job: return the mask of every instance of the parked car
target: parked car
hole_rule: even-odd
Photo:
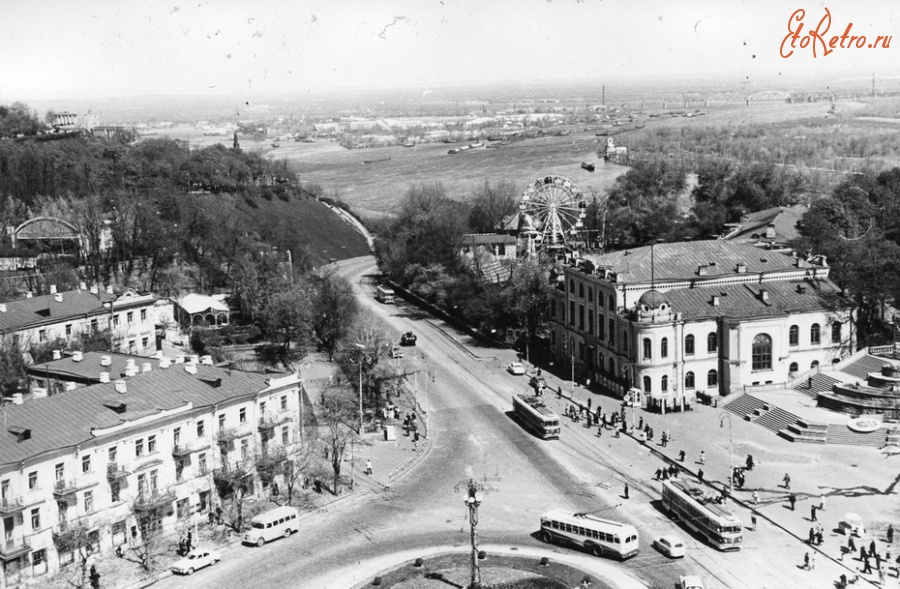
[[[391,350],[391,358],[394,359],[399,359],[403,357],[403,353],[401,349],[397,346],[393,346]]]
[[[653,541],[653,547],[670,558],[683,558],[686,554],[686,548],[682,540],[676,536],[672,535],[665,535],[658,538]]]
[[[171,570],[175,573],[189,575],[202,568],[213,565],[221,560],[221,556],[217,551],[202,548],[198,548],[176,562],[171,566]]]
[[[704,585],[700,577],[695,575],[680,575],[678,587],[680,589],[704,589]]]
[[[517,375],[524,375],[526,371],[523,364],[519,362],[513,362],[507,365],[507,371],[512,374]]]
[[[401,346],[416,346],[417,337],[412,331],[408,331],[401,336],[400,343]]]
[[[536,390],[539,390],[547,387],[546,382],[543,376],[535,374],[530,377],[529,385]]]

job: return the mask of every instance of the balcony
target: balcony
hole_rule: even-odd
[[[25,539],[17,539],[7,540],[0,542],[0,560],[9,561],[20,557],[29,553],[32,549]]]
[[[249,429],[248,424],[242,424],[238,427],[225,429],[218,432],[216,437],[216,441],[220,448],[227,450],[231,450],[235,448],[235,440],[252,435],[253,431]]]
[[[292,411],[287,410],[280,411],[266,414],[259,419],[258,429],[261,431],[271,430],[280,425],[290,422],[293,418]]]
[[[131,472],[123,466],[116,463],[109,463],[107,469],[107,478],[111,480],[116,480],[127,477]]]
[[[212,446],[208,438],[199,438],[187,443],[178,443],[173,446],[172,455],[177,458],[183,457],[198,451],[207,450]]]
[[[93,481],[57,480],[54,484],[53,494],[55,498],[59,499],[73,494],[83,489],[95,486],[97,483]]]
[[[0,500],[0,516],[6,517],[20,513],[25,510],[21,497],[6,497],[1,499]]]
[[[164,490],[145,491],[139,494],[134,501],[133,508],[136,511],[149,511],[168,506],[171,506],[171,503],[176,500],[176,495],[171,489]]]

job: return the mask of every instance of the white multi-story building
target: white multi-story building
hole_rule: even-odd
[[[152,294],[141,294],[129,288],[117,295],[109,288],[103,292],[95,287],[58,292],[55,286],[51,286],[49,295],[29,296],[0,303],[0,335],[12,338],[24,351],[33,345],[61,340],[70,341],[83,334],[110,329],[119,351],[149,355],[156,351],[155,325],[156,319],[155,303],[157,298]]]
[[[550,307],[551,349],[556,359],[579,376],[620,395],[633,386],[642,390],[647,407],[662,410],[680,409],[698,393],[714,397],[735,391],[745,386],[786,384],[793,377],[824,364],[836,362],[856,349],[849,305],[829,277],[829,268],[823,258],[806,260],[790,250],[765,250],[751,244],[718,240],[664,244],[576,259],[562,268]]]
[[[104,552],[140,542],[139,525],[172,530],[179,524],[190,525],[205,517],[215,501],[215,480],[230,468],[252,469],[262,457],[281,460],[299,443],[298,422],[301,411],[301,384],[297,374],[267,375],[220,368],[192,357],[176,359],[161,358],[155,367],[118,378],[26,403],[5,405],[0,447],[0,587],[9,587],[52,571],[73,561],[73,551],[65,549],[66,534],[77,527],[86,531],[90,543]],[[261,476],[243,481],[251,494],[274,482]]]

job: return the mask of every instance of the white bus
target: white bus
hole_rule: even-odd
[[[541,528],[540,537],[545,543],[565,542],[577,545],[597,556],[609,556],[625,560],[637,554],[639,550],[638,532],[635,527],[628,524],[604,519],[590,514],[569,512],[557,509],[549,511],[541,516]]]
[[[686,481],[676,480],[667,480],[662,482],[662,506],[674,517],[682,522],[684,526],[705,538],[710,545],[722,551],[740,549],[742,542],[742,524],[739,518],[719,504],[715,503],[713,498],[708,496],[705,490]]]
[[[395,293],[391,288],[384,286],[379,285],[376,289],[376,300],[382,303],[387,304],[394,304],[394,297]]]
[[[513,411],[515,416],[528,428],[541,438],[546,439],[559,438],[560,432],[560,425],[558,416],[551,410],[536,396],[525,396],[517,394],[512,397]]]
[[[251,520],[250,529],[244,534],[243,543],[261,546],[267,542],[282,537],[287,537],[299,529],[298,516],[298,510],[292,507],[282,506],[257,515]]]

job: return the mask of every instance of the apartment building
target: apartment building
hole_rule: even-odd
[[[552,353],[562,365],[607,390],[623,396],[629,388],[641,389],[646,407],[663,411],[680,409],[699,394],[715,397],[749,386],[777,386],[819,366],[836,362],[856,349],[850,305],[831,280],[825,258],[805,258],[788,249],[766,249],[747,243],[720,240],[665,244],[574,259],[556,271],[556,288],[549,307]]]
[[[298,428],[301,411],[301,384],[297,374],[266,375],[219,368],[190,357],[173,359],[161,358],[148,369],[122,375],[61,394],[3,406],[3,429],[0,433],[0,589],[41,577],[74,562],[75,554],[65,548],[67,534],[76,527],[87,530],[90,544],[104,552],[141,542],[140,525],[171,531],[179,524],[188,525],[204,518],[215,502],[215,479],[235,467],[252,469],[261,456],[277,460],[289,456],[299,440]],[[257,493],[274,481],[251,476],[244,483],[250,493]],[[82,359],[84,366],[94,364],[95,358]]]
[[[95,287],[59,292],[52,284],[48,295],[26,297],[0,303],[0,335],[12,338],[24,351],[32,346],[60,340],[68,342],[83,334],[111,329],[119,351],[150,355],[156,351],[155,325],[156,321],[155,296],[128,289],[116,295],[111,287],[103,291]]]

